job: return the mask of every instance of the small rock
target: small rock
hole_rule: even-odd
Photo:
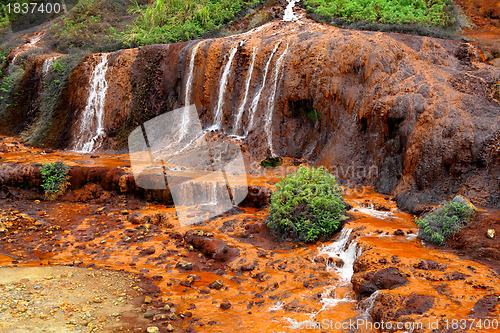
[[[226,310],[230,309],[232,305],[231,304],[229,301],[225,300],[226,301],[221,302],[220,307],[220,309],[225,310]]]
[[[223,286],[223,282],[220,278],[219,280],[217,280],[213,282],[208,285],[209,288],[212,289],[220,290],[224,285]]]
[[[158,333],[160,332],[158,327],[154,326],[150,327],[147,328],[147,333]]]
[[[156,315],[155,314],[151,312],[147,312],[145,313],[144,314],[144,318],[152,318]]]
[[[150,304],[152,302],[152,298],[149,296],[145,296],[145,298],[144,303],[146,304]]]
[[[176,268],[182,268],[187,270],[191,270],[193,268],[193,264],[189,262],[181,260],[176,264]]]
[[[495,237],[495,230],[493,229],[488,229],[486,235],[487,238],[492,239]]]
[[[406,234],[401,230],[401,229],[397,229],[393,234],[396,236],[401,236]]]
[[[105,207],[101,207],[99,208],[94,212],[97,214],[101,214],[105,209]]]
[[[120,212],[122,213],[120,214],[125,215],[129,215],[129,211],[128,210],[124,210]]]
[[[177,319],[177,315],[175,313],[171,313],[169,316],[169,319],[172,320],[176,320]]]
[[[166,327],[167,331],[171,332],[174,331],[174,327],[170,324],[168,324],[167,329]]]

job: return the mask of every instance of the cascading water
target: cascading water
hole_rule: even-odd
[[[224,102],[224,96],[227,84],[228,79],[231,69],[233,60],[240,44],[237,44],[230,50],[229,57],[227,62],[224,68],[220,83],[218,99],[217,104],[215,111],[214,118],[214,123],[209,130],[216,130],[221,128],[222,126],[223,111],[222,109]]]
[[[53,58],[48,58],[45,60],[44,60],[42,68],[43,73],[45,74],[49,72],[51,68],[53,63],[57,57],[51,57]]]
[[[288,43],[285,50],[276,62],[274,76],[274,85],[271,91],[271,95],[268,101],[267,115],[265,119],[265,130],[270,150],[272,156],[275,156],[272,140],[272,118],[275,105],[276,90],[277,90],[279,80],[278,79],[283,63],[285,57],[288,52]]]
[[[284,16],[283,17],[283,21],[291,22],[292,21],[296,21],[298,18],[294,13],[293,9],[296,3],[300,1],[298,0],[288,0],[288,4],[285,10]]]
[[[184,105],[187,106],[190,104],[191,94],[192,82],[193,78],[194,66],[195,59],[197,52],[198,49],[201,43],[202,42],[198,42],[193,48],[191,52],[190,62],[189,63],[188,76],[186,81],[185,92],[185,98]]]
[[[93,151],[97,146],[99,142],[105,136],[104,127],[104,111],[105,99],[108,86],[105,76],[108,68],[108,55],[101,55],[101,60],[95,68],[89,82],[90,88],[89,95],[86,106],[82,113],[80,124],[77,134],[77,140],[74,146],[74,150],[86,153]]]
[[[248,71],[246,80],[245,84],[245,88],[243,100],[238,109],[237,114],[233,127],[233,135],[237,135],[241,127],[241,124],[242,118],[247,101],[251,81],[255,62],[256,54],[257,54],[256,47],[254,47],[252,51],[252,56],[250,66]]]
[[[253,127],[254,123],[254,119],[255,113],[259,103],[262,92],[265,87],[269,66],[273,57],[277,50],[280,44],[279,42],[274,48],[265,66],[264,70],[264,74],[262,84],[254,98],[250,107],[250,111],[249,124],[245,133],[245,137],[249,132]]]
[[[188,76],[186,81],[184,106],[186,107],[190,105],[191,95],[191,91],[193,78],[194,66],[195,59],[198,49],[201,44],[201,41],[194,46],[192,50],[188,70]],[[184,138],[188,131],[188,127],[190,119],[189,118],[189,110],[186,108],[183,113],[181,120],[180,130],[179,131],[179,137],[177,141],[178,143]]]
[[[356,241],[349,242],[349,240],[353,229],[348,229],[344,228],[336,241],[329,245],[323,246],[320,250],[320,254],[325,254],[331,258],[333,263],[327,265],[328,269],[335,271],[340,278],[342,284],[350,283],[350,280],[353,274],[353,267],[355,260],[359,257],[360,253]],[[340,268],[333,262],[337,260],[341,260]]]

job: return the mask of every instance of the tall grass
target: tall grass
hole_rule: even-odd
[[[360,21],[371,23],[413,24],[430,25],[445,27],[454,22],[454,18],[451,15],[451,8],[448,0],[353,0],[349,1],[341,0],[303,0],[309,11],[323,17],[331,19],[340,18],[350,23]]]
[[[144,45],[159,43],[166,43],[190,40],[197,38],[204,34],[218,29],[223,25],[227,23],[246,7],[259,4],[260,0],[154,0],[151,4],[145,7],[140,5],[136,2],[131,10],[132,14],[139,15],[134,23],[123,35],[124,39],[131,44]]]

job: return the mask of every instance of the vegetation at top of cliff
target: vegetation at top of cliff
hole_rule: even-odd
[[[341,191],[336,182],[335,176],[329,173],[324,167],[312,168],[301,166],[295,174],[289,175],[276,184],[276,190],[271,196],[271,201],[267,223],[268,227],[277,235],[283,238],[291,237],[292,239],[304,242],[313,242],[325,236],[333,235],[340,227],[346,211],[346,204],[342,197]]]
[[[123,35],[124,39],[132,44],[145,45],[159,43],[167,43],[185,41],[198,38],[207,33],[217,30],[232,19],[245,8],[259,4],[260,0],[154,0],[151,4],[144,6],[139,5],[137,2],[132,10],[133,13],[138,16],[133,25],[128,27],[127,31]]]
[[[341,0],[304,0],[307,10],[316,14],[323,18],[334,19],[340,18],[350,23],[361,21],[369,23],[409,24],[432,25],[446,27],[455,21],[451,14],[451,7],[448,0],[353,0],[349,1]]]
[[[419,227],[419,237],[425,241],[439,245],[441,245],[449,238],[459,231],[464,226],[467,224],[471,217],[473,217],[476,211],[475,207],[469,204],[467,200],[457,195],[452,201],[433,210],[420,218],[416,218],[415,222]]]
[[[68,175],[69,167],[62,162],[58,161],[58,162],[45,163],[40,169],[43,181],[41,186],[45,192],[45,198],[48,200],[55,200],[59,195],[63,194],[69,184],[68,179]]]
[[[112,1],[100,0],[80,0],[70,11],[59,20],[52,25],[49,33],[52,38],[52,47],[58,51],[63,53],[67,53],[71,50],[76,48],[89,50],[95,52],[114,51],[124,47],[119,34],[125,29],[126,25],[133,22],[134,17],[130,16],[128,9],[131,3],[131,0],[116,0]]]

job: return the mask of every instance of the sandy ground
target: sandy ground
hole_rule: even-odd
[[[132,274],[122,272],[63,266],[65,267],[24,267],[0,268],[0,332],[11,333],[46,332],[145,332],[147,328],[140,328],[140,316],[135,312],[136,304],[143,303],[144,297],[138,284],[139,280]]]

